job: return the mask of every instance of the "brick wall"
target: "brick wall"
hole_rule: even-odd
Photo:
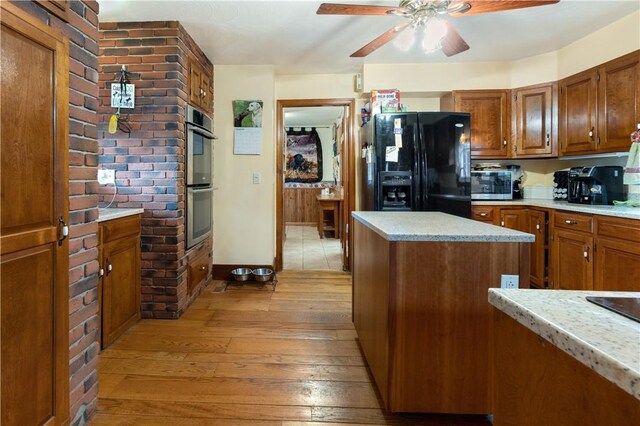
[[[213,66],[177,21],[157,22],[100,23],[99,83],[100,117],[98,129],[101,167],[116,170],[116,189],[111,185],[100,188],[101,202],[107,204],[113,200],[113,207],[145,208],[142,223],[142,318],[178,318],[201,289],[189,295],[187,287],[187,253],[185,243],[185,118],[188,95],[189,57],[197,59],[206,70],[213,74]],[[119,131],[112,135],[107,132],[107,123],[114,110],[110,105],[110,84],[116,82],[121,65],[126,65],[128,71],[139,74],[139,78],[132,78],[130,82],[136,86],[135,109],[120,111],[129,115],[131,134]],[[209,239],[193,250],[202,250],[212,246]]]
[[[70,239],[69,243],[70,261],[69,281],[70,345],[70,413],[72,424],[80,424],[95,410],[97,400],[97,368],[99,348],[98,337],[99,327],[97,294],[98,250],[97,223],[98,185],[96,179],[98,155],[98,149],[96,125],[97,121],[98,91],[98,1],[71,1],[68,24],[32,2],[22,1],[12,2],[25,11],[69,38],[70,43],[69,104],[69,171]]]

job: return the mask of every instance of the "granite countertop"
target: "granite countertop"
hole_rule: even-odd
[[[590,214],[594,214],[625,218],[636,219],[640,220],[640,208],[630,207],[624,207],[609,205],[590,205],[570,203],[566,201],[560,201],[544,199],[521,199],[517,200],[507,200],[503,201],[497,200],[476,200],[472,201],[472,205],[485,205],[528,206],[555,209]]]
[[[443,213],[437,212],[381,212],[359,211],[352,212],[352,216],[388,241],[432,241],[489,242],[534,242],[535,238],[533,235]]]
[[[489,289],[489,302],[524,326],[552,343],[560,349],[640,400],[640,323],[634,321],[587,301],[585,296],[595,296],[640,297],[640,292],[610,292],[551,290]]]
[[[140,208],[106,208],[104,209],[99,209],[99,216],[97,220],[99,222],[107,221],[123,217],[135,215],[144,213],[144,209]]]

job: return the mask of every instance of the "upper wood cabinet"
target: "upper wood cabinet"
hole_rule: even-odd
[[[0,8],[2,71],[0,75],[1,108],[0,163],[1,200],[0,205],[0,319],[1,351],[0,355],[1,389],[0,425],[69,425],[69,244],[65,222],[69,223],[68,170],[69,43],[68,39],[10,3],[2,0]]]
[[[513,144],[513,157],[547,157],[557,155],[557,83],[548,83],[539,85],[524,87],[513,90],[513,106],[512,104],[514,133]]]
[[[189,89],[190,87],[189,99],[189,103],[204,110],[207,114],[211,114],[212,106],[212,95],[211,78],[196,61],[192,59],[189,62],[190,72]]]
[[[471,114],[471,158],[507,158],[509,154],[510,127],[511,119],[509,96],[509,90],[479,90],[475,91],[454,91],[441,97],[441,111],[467,112]]]
[[[630,54],[561,80],[559,84],[560,98],[559,107],[560,155],[567,155],[627,151],[631,144],[629,136],[640,122],[640,52],[636,51]]]

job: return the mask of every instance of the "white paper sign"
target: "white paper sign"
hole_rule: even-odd
[[[236,127],[234,130],[234,155],[261,155],[262,139],[262,127]]]
[[[403,147],[402,138],[402,134],[395,134],[395,145],[397,148],[401,148]]]
[[[120,83],[112,83],[111,88],[111,108],[122,108],[133,109],[135,106],[135,84],[126,84],[122,86]],[[124,93],[121,91],[122,87],[124,87]]]
[[[387,162],[398,162],[398,157],[399,149],[395,146],[388,146],[386,147],[385,160]]]

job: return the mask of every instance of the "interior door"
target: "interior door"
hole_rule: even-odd
[[[4,425],[51,425],[66,424],[68,416],[69,357],[68,338],[68,241],[65,237],[68,207],[68,42],[64,37],[7,2],[1,2],[0,7],[2,69],[0,73],[1,122],[0,153],[1,173],[0,280],[1,321],[1,409],[0,422]]]

